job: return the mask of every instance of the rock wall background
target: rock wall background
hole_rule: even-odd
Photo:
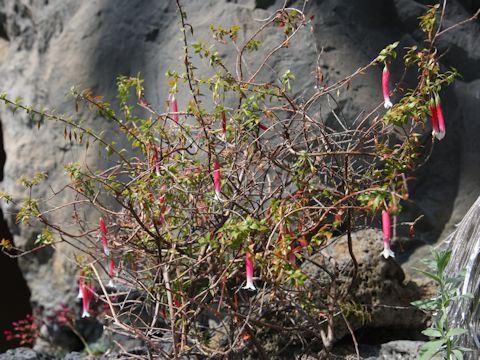
[[[174,0],[1,0],[0,8],[0,91],[25,98],[24,103],[44,105],[56,109],[58,113],[73,112],[73,101],[64,97],[72,85],[88,89],[114,100],[116,75],[141,73],[145,80],[147,99],[157,108],[164,109],[168,88],[164,75],[167,68],[181,70],[182,45]],[[443,141],[435,143],[430,161],[416,174],[417,180],[411,183],[412,203],[406,205],[405,218],[410,220],[422,213],[425,217],[419,224],[415,238],[403,240],[403,253],[398,258],[406,270],[428,251],[426,246],[448,235],[480,194],[480,143],[477,139],[480,129],[480,23],[476,20],[442,37],[439,44],[444,66],[455,66],[464,77],[442,94],[448,136]],[[280,73],[290,68],[297,77],[295,87],[299,94],[313,88],[317,54],[313,45],[324,50],[318,62],[328,83],[342,78],[373,59],[388,44],[400,40],[401,46],[421,41],[417,28],[418,18],[433,1],[411,0],[309,0],[306,12],[315,16],[313,33],[305,29],[287,51],[280,52],[269,63]],[[21,197],[24,192],[17,181],[21,175],[31,175],[38,171],[48,171],[50,188],[57,190],[64,186],[63,165],[83,156],[82,151],[64,140],[62,125],[46,122],[39,131],[24,113],[13,113],[2,105],[0,109],[0,120],[3,131],[3,146],[6,156],[0,189]],[[31,293],[30,300],[34,306],[55,307],[58,303],[72,301],[75,294],[75,272],[68,256],[68,248],[61,251],[41,251],[19,259],[19,265]],[[239,25],[243,28],[240,40],[260,24],[253,19],[266,18],[275,8],[283,6],[284,0],[184,0],[189,21],[195,29],[195,37],[209,41],[209,24]],[[369,73],[353,82],[351,90],[338,103],[346,119],[353,119],[364,109],[381,101],[380,70]],[[15,207],[2,204],[4,216],[17,247],[31,249],[39,229],[20,226],[15,222]],[[479,0],[449,0],[444,20],[447,26],[471,16],[480,6]],[[219,47],[221,54],[232,65],[235,54],[228,48]],[[107,124],[91,118],[92,127],[109,130]],[[12,284],[11,298],[26,299]],[[52,192],[46,185],[37,194],[46,197]],[[71,214],[59,214],[57,218],[69,224]],[[392,69],[393,82],[397,79],[394,65]],[[89,161],[100,161],[91,154]]]

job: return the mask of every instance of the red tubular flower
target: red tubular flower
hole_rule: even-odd
[[[440,98],[438,94],[435,95],[435,100],[436,106],[435,106],[438,123],[438,132],[434,135],[436,136],[438,140],[442,140],[444,137],[446,132],[443,114],[441,107],[441,103]]]
[[[391,101],[390,102],[389,91],[389,78],[390,74],[387,65],[385,64],[382,75],[382,86],[384,101],[384,107],[387,109],[392,107],[393,105]]]
[[[100,229],[102,234],[106,234],[107,230],[106,229],[106,225],[104,220],[103,217],[100,217],[99,224]]]
[[[430,103],[431,118],[432,126],[432,135],[436,137],[439,132],[437,116],[437,110],[435,105],[435,101],[432,99]]]
[[[175,123],[178,123],[179,119],[178,111],[178,107],[176,99],[174,95],[172,95],[171,105],[172,107],[172,116]]]
[[[100,218],[99,224],[100,230],[100,235],[103,247],[103,252],[104,250],[105,255],[109,256],[110,250],[109,252],[106,225],[105,221],[101,216]]]
[[[245,289],[252,290],[256,290],[253,281],[254,265],[254,261],[253,256],[250,252],[246,252],[246,285],[242,288]]]
[[[390,248],[390,236],[391,238],[390,229],[390,215],[388,211],[384,210],[382,212],[382,227],[384,239],[384,249],[382,253],[382,254],[386,259],[389,257],[394,257],[394,253],[393,252]]]
[[[109,281],[107,285],[107,286],[111,287],[115,287],[113,280],[115,276],[115,263],[113,258],[111,258],[109,264]]]
[[[221,179],[220,164],[218,160],[215,160],[214,165],[214,175],[213,173],[214,179],[214,187],[215,195],[216,199],[220,201],[221,199]]]
[[[83,309],[82,318],[86,317],[90,317],[89,310],[91,301],[93,297],[94,292],[95,292],[94,288],[92,288],[90,280],[89,282],[84,284],[82,288],[82,303]]]
[[[82,299],[83,297],[83,288],[84,274],[82,270],[80,277],[79,278],[79,293],[78,291],[77,299]]]

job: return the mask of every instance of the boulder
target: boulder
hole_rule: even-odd
[[[424,328],[427,319],[424,314],[414,307],[410,303],[421,298],[424,294],[425,289],[418,287],[412,280],[406,279],[405,274],[400,265],[392,258],[385,259],[381,254],[383,247],[383,236],[381,231],[376,229],[365,229],[352,233],[353,252],[358,264],[358,273],[355,281],[352,285],[352,278],[354,271],[354,266],[348,250],[347,236],[343,236],[335,240],[331,246],[327,247],[324,253],[313,256],[311,261],[306,261],[302,267],[303,271],[321,284],[328,285],[331,281],[327,273],[318,266],[319,264],[333,274],[337,274],[338,291],[339,297],[343,298],[344,309],[350,309],[345,305],[350,304],[352,315],[348,319],[353,330],[364,328],[371,329],[370,332],[381,332],[376,335],[370,335],[370,337],[381,337],[386,328],[392,328],[397,331],[408,330],[414,333]],[[340,339],[349,332],[340,316],[338,320],[339,327],[335,335],[336,340]],[[335,265],[329,261],[329,257],[335,258]],[[325,294],[318,293],[317,297],[324,298]]]

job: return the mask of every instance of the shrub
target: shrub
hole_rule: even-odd
[[[437,134],[441,132],[438,93],[457,76],[456,69],[441,72],[435,42],[442,33],[438,5],[431,7],[420,22],[425,38],[423,45],[407,47],[403,59],[406,70],[417,72],[417,85],[406,90],[399,85],[389,92],[389,63],[396,61],[398,42],[385,47],[377,57],[340,81],[328,85],[318,69],[316,89],[307,98],[295,93],[295,76],[289,69],[273,81],[261,81],[262,75],[269,72],[268,61],[274,53],[285,50],[296,35],[312,22],[300,9],[283,8],[276,11],[242,44],[238,43],[239,27],[211,26],[216,42],[239,48],[236,64],[226,64],[212,46],[191,40],[186,15],[178,2],[184,45],[184,73],[168,71],[169,111],[163,112],[148,102],[141,77],[118,76],[118,102],[112,105],[89,90],[72,89],[75,108],[84,107],[111,125],[124,136],[129,146],[124,147],[89,128],[83,121],[24,105],[21,99],[13,100],[3,93],[0,99],[14,110],[23,109],[40,125],[44,118],[65,124],[64,138],[85,146],[87,152],[98,150],[109,159],[95,168],[79,162],[64,166],[71,182],[57,197],[69,191],[75,192],[75,201],[53,209],[32,196],[32,189],[46,179],[45,173],[21,181],[30,194],[24,199],[3,198],[20,206],[16,220],[25,224],[35,219],[45,226],[37,240],[38,246],[56,246],[60,241],[72,244],[81,252],[75,259],[81,271],[79,284],[86,317],[91,296],[106,303],[109,309],[104,315],[112,330],[142,339],[153,352],[177,358],[184,355],[220,353],[227,354],[251,342],[262,353],[262,346],[254,338],[259,328],[279,329],[301,337],[306,333],[318,333],[318,324],[325,324],[320,337],[327,353],[332,346],[333,320],[349,296],[335,293],[335,276],[327,284],[309,283],[327,295],[322,299],[314,299],[305,283],[309,278],[300,265],[331,244],[332,236],[347,233],[353,265],[352,283],[358,271],[350,234],[355,224],[369,223],[372,215],[383,211],[385,246],[389,250],[389,217],[401,212],[401,202],[408,199],[406,178],[422,160],[422,131],[433,106]],[[384,102],[379,100],[356,120],[345,119],[331,110],[336,125],[328,127],[316,110],[348,92],[352,82],[365,73],[379,73],[383,70]],[[60,210],[74,213],[78,231],[66,231],[63,225],[52,222],[50,212]],[[206,315],[215,318],[226,343],[221,346],[213,344],[213,335],[203,320]],[[192,64],[193,55],[202,58],[211,68],[213,76],[203,77]],[[278,44],[262,44],[261,33],[273,30],[281,32],[283,37]],[[283,314],[278,320],[264,317],[269,311]],[[190,92],[189,98],[179,96],[181,86]],[[391,106],[389,97],[393,92],[400,99]],[[249,53],[255,53],[255,62],[247,67]],[[306,316],[316,319],[318,323],[303,321]],[[170,350],[162,346],[166,341],[172,343]]]

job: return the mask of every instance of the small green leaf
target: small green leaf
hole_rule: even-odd
[[[438,270],[439,272],[443,272],[449,261],[451,256],[451,250],[447,251],[438,253],[438,262],[437,260],[438,266]]]
[[[443,349],[443,345],[445,344],[446,340],[447,339],[439,339],[441,340],[436,340],[428,342],[424,344],[420,347],[419,352],[417,355],[417,360],[429,360],[436,354]]]
[[[474,298],[473,294],[469,293],[466,293],[459,296],[459,298],[463,300],[467,300],[472,299]]]
[[[435,281],[435,282],[440,283],[442,282],[442,279],[438,276],[437,275],[430,272],[418,269],[415,269],[420,272],[422,272],[421,273]]]
[[[423,329],[422,334],[423,334],[430,337],[441,337],[442,335],[440,331],[436,329],[430,328],[428,328],[424,330]]]
[[[455,356],[457,360],[463,360],[463,354],[460,350],[456,349],[455,349],[453,350],[452,351],[453,355]]]
[[[432,311],[437,310],[440,306],[440,304],[436,301],[432,299],[423,299],[425,300],[421,300],[415,301],[411,303],[412,305],[417,307],[422,310]]]
[[[453,329],[449,329],[446,335],[447,337],[451,337],[461,335],[466,333],[466,330],[461,328],[451,328]]]
[[[7,203],[11,203],[13,200],[11,196],[11,195],[8,194],[4,192],[0,192],[0,200],[2,200],[6,202]]]

